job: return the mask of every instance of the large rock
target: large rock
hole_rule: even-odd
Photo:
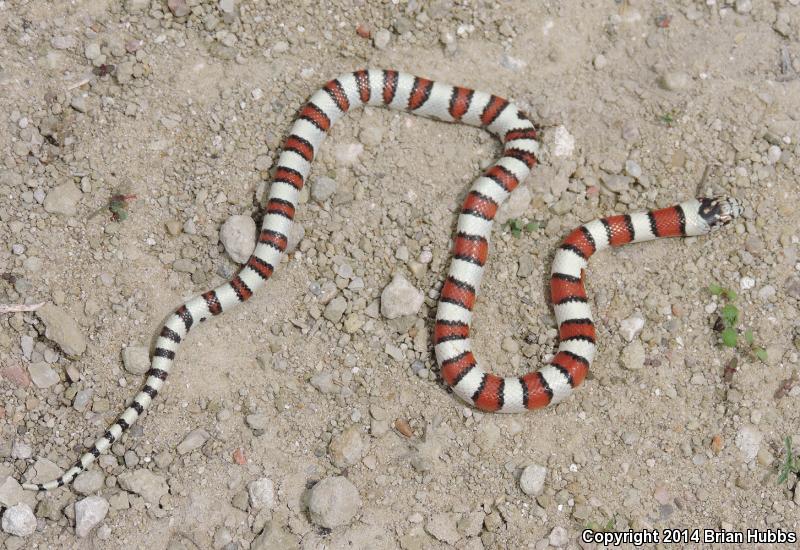
[[[68,216],[74,216],[77,212],[77,205],[82,195],[81,191],[71,182],[67,182],[54,188],[47,194],[43,204],[44,210],[50,213]]]
[[[308,504],[308,508],[311,520],[319,526],[332,529],[349,523],[357,513],[362,503],[356,487],[347,478],[340,476],[325,478],[315,485],[311,490]]]
[[[35,492],[25,491],[17,480],[10,476],[6,476],[0,484],[0,507],[8,508],[22,503],[32,506],[36,504]]]
[[[87,345],[85,337],[82,330],[75,319],[64,310],[54,304],[48,303],[37,310],[36,313],[45,326],[45,336],[54,342],[69,356],[80,356],[85,350]]]
[[[36,518],[30,506],[26,504],[18,504],[7,509],[2,516],[2,528],[5,532],[18,537],[26,537],[34,533],[37,523]]]
[[[28,368],[31,379],[38,388],[48,388],[56,384],[61,380],[57,372],[45,362],[37,362],[29,365]]]
[[[90,495],[102,489],[105,481],[105,475],[100,469],[94,469],[82,473],[75,479],[72,485],[74,490],[79,493],[85,495]]]
[[[92,529],[104,520],[109,509],[109,503],[104,498],[97,496],[90,496],[75,503],[75,521],[76,525],[75,530],[77,536],[82,538],[87,536]]]
[[[138,494],[152,504],[158,504],[162,496],[168,493],[168,486],[165,479],[161,476],[154,474],[150,470],[140,469],[132,472],[125,472],[118,477],[119,484],[124,490]]]

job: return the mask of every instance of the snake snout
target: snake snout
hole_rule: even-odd
[[[742,214],[743,210],[743,206],[739,200],[731,197],[715,197],[711,198],[703,198],[697,199],[701,202],[700,214],[711,230],[724,226]]]

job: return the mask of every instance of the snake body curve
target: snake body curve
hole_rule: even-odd
[[[448,122],[458,122],[487,129],[504,143],[503,155],[475,181],[464,202],[458,221],[452,261],[441,291],[434,331],[435,353],[442,377],[460,398],[481,410],[501,412],[519,412],[563,401],[584,378],[595,355],[595,330],[583,282],[583,271],[591,254],[608,247],[665,237],[702,235],[740,215],[741,207],[735,199],[698,199],[660,210],[606,218],[588,223],[570,233],[555,255],[552,269],[551,292],[559,333],[559,348],[549,365],[520,377],[501,378],[480,368],[471,350],[469,335],[471,316],[488,252],[491,227],[498,208],[537,163],[538,142],[536,128],[516,106],[501,97],[461,87],[452,86],[392,70],[360,70],[331,80],[302,107],[280,154],[266,204],[262,226],[253,255],[231,280],[188,301],[167,318],[157,339],[145,385],[122,414],[80,459],[59,478],[45,483],[23,483],[28,490],[50,490],[70,483],[129,429],[152,403],[172,368],[178,347],[195,324],[220,314],[249,299],[268,280],[281,261],[301,191],[311,169],[313,159],[332,125],[352,108],[363,105],[382,106]]]

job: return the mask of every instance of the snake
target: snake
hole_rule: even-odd
[[[24,483],[24,489],[44,491],[67,485],[85,470],[143,415],[161,390],[174,364],[177,350],[193,326],[247,301],[273,274],[285,252],[301,192],[309,176],[313,160],[333,124],[352,109],[364,105],[403,111],[442,121],[462,123],[487,130],[503,143],[503,155],[477,178],[466,195],[458,218],[449,270],[440,290],[433,334],[434,351],[441,377],[464,402],[486,412],[516,413],[562,402],[585,378],[596,353],[596,331],[584,284],[584,272],[591,255],[606,248],[661,238],[705,235],[742,214],[742,204],[732,197],[697,198],[664,209],[607,217],[586,223],[570,233],[557,250],[552,264],[550,290],[559,336],[558,349],[548,364],[521,377],[500,377],[482,369],[471,349],[470,330],[473,309],[488,255],[491,227],[500,206],[536,166],[540,147],[537,128],[524,111],[502,97],[393,70],[363,69],[339,76],[314,93],[300,109],[280,152],[263,209],[263,221],[252,255],[230,280],[187,301],[167,316],[155,343],[144,385],[127,408],[79,460],[60,477],[45,483]]]

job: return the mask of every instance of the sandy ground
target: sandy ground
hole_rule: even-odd
[[[788,435],[800,444],[798,227],[800,19],[799,2],[474,2],[317,2],[130,0],[53,3],[0,1],[0,304],[50,303],[57,319],[34,313],[0,314],[0,543],[7,548],[502,548],[593,547],[581,541],[582,530],[687,530],[798,532],[800,528],[800,488],[795,474],[778,483]],[[503,214],[539,228],[517,234],[497,223],[490,260],[475,313],[474,340],[479,357],[503,375],[534,369],[553,352],[556,332],[545,285],[554,248],[573,226],[604,215],[670,205],[700,193],[734,195],[747,205],[743,219],[707,238],[655,242],[608,252],[591,262],[588,284],[599,329],[599,352],[591,376],[568,401],[553,409],[517,416],[483,415],[464,406],[438,380],[429,337],[458,208],[472,180],[500,153],[499,143],[480,130],[377,109],[353,112],[336,126],[318,157],[298,216],[304,237],[267,286],[244,306],[195,329],[178,355],[176,369],[153,408],[76,486],[40,495],[20,492],[14,479],[44,480],[70,466],[131,398],[143,378],[122,366],[122,348],[150,346],[165,316],[184,300],[225,280],[237,267],[218,240],[221,225],[233,214],[255,217],[280,144],[303,101],[330,78],[363,66],[393,68],[510,97],[543,128],[543,161]],[[388,321],[377,311],[381,293],[398,272],[427,296],[418,314]],[[726,299],[708,292],[714,282],[737,292],[739,348],[724,348],[714,327]],[[342,518],[331,528],[308,511],[318,481],[341,475],[358,494],[333,491],[324,511]],[[112,221],[108,200],[119,193],[136,196],[122,205],[128,218]],[[312,195],[320,176],[334,179],[336,191],[322,202]],[[347,304],[338,317],[326,308],[334,293]],[[748,329],[767,359],[758,360],[743,334]]]

